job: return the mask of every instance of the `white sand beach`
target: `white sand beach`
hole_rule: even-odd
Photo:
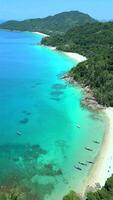
[[[34,33],[45,37],[49,37],[50,36],[46,34],[41,32],[32,32]]]
[[[63,53],[65,55],[78,62],[82,62],[86,60],[87,60],[87,58],[77,53],[67,52],[57,50],[59,51],[57,52]],[[52,50],[56,50],[57,51],[56,47],[50,46],[44,46],[43,44],[43,46],[51,49]]]
[[[91,187],[95,188],[97,182],[98,184],[99,182],[100,186],[104,186],[105,182],[109,176],[110,177],[113,173],[113,108],[109,108],[111,107],[104,109],[104,113],[105,112],[107,117],[108,117],[109,122],[108,126],[109,125],[104,138],[101,150],[99,155],[93,167],[90,175],[87,181],[86,182],[83,193],[86,191],[88,191],[90,188]]]
[[[67,52],[63,52],[63,53],[72,59],[73,59],[79,62],[83,62],[83,61],[87,60],[87,58],[77,53]]]
[[[57,51],[56,47],[50,46],[46,46],[48,48],[52,50],[56,50]],[[45,45],[43,46],[45,47]]]
[[[101,187],[104,186],[105,183],[108,177],[109,178],[113,173],[113,108],[109,107],[109,108],[104,109],[104,111],[108,119],[108,126],[104,137],[102,146],[100,152],[88,178],[87,177],[86,183],[83,188],[83,192],[80,194],[83,194],[88,191],[92,188],[96,188],[98,182]],[[79,61],[77,62],[82,62],[86,60],[87,60],[87,58],[81,55],[76,53],[64,52],[63,53],[73,59]]]
[[[97,182],[102,187],[105,183],[108,177],[110,177],[113,173],[113,108],[110,107],[103,110],[105,113],[108,119],[108,126],[104,137],[102,146],[99,154],[97,158],[93,167],[92,168],[91,172],[88,177],[86,181],[86,184],[84,184],[83,189],[82,191],[81,189],[81,195],[83,196],[85,192],[89,191],[92,188],[96,188]],[[75,53],[67,52],[62,52],[62,51],[60,52],[73,59],[79,62],[83,62],[83,61],[87,60],[87,58],[79,54]],[[56,47],[47,47],[50,48],[52,50],[56,50]]]

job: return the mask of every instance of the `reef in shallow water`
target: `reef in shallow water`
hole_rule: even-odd
[[[55,181],[57,181],[57,177],[59,177],[63,178],[63,172],[55,162],[51,161],[47,162],[46,157],[48,153],[45,149],[44,149],[38,144],[31,145],[29,144],[24,145],[20,144],[6,144],[8,145],[3,144],[5,145],[0,145],[0,172],[1,176],[0,181],[0,200],[44,200],[46,195],[50,195],[53,191],[55,186]],[[40,163],[40,158],[43,158]],[[40,180],[44,180],[42,181],[40,183]],[[47,178],[48,176],[48,180],[47,182]]]

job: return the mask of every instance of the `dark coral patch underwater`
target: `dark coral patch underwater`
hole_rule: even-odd
[[[29,122],[29,118],[26,117],[22,119],[18,122],[21,124],[27,124]]]

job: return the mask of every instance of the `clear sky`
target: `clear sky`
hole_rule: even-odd
[[[55,14],[60,12],[72,10],[76,10],[90,14],[93,17],[100,20],[106,20],[113,19],[113,0],[0,0],[0,19],[17,19],[36,18],[40,17],[41,18],[46,16]]]

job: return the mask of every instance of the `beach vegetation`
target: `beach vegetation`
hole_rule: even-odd
[[[102,187],[102,189],[95,192],[90,192],[87,194],[87,198],[85,199],[90,200],[113,200],[113,175],[109,178],[108,178],[106,182],[104,187]]]
[[[63,197],[63,200],[80,200],[80,199],[74,191],[70,191],[70,193]]]
[[[76,27],[68,31],[66,34],[62,35],[55,35],[48,38],[43,38],[42,43],[43,44],[52,46],[56,46],[58,50],[59,50],[78,53],[88,58],[87,59],[87,60],[81,63],[80,63],[69,72],[69,75],[73,77],[75,81],[76,81],[85,86],[89,86],[93,92],[94,96],[98,102],[100,104],[106,106],[113,106],[113,89],[112,91],[113,85],[113,22],[100,23],[98,22],[91,24],[87,24],[83,26]]]
[[[102,188],[97,190],[98,191],[93,192],[91,191],[86,194],[86,195],[87,196],[81,199],[91,200],[113,200],[113,175],[109,178],[108,178],[105,184]],[[63,200],[80,200],[81,198],[78,196],[77,195],[74,191],[70,191],[68,195],[64,196]]]

